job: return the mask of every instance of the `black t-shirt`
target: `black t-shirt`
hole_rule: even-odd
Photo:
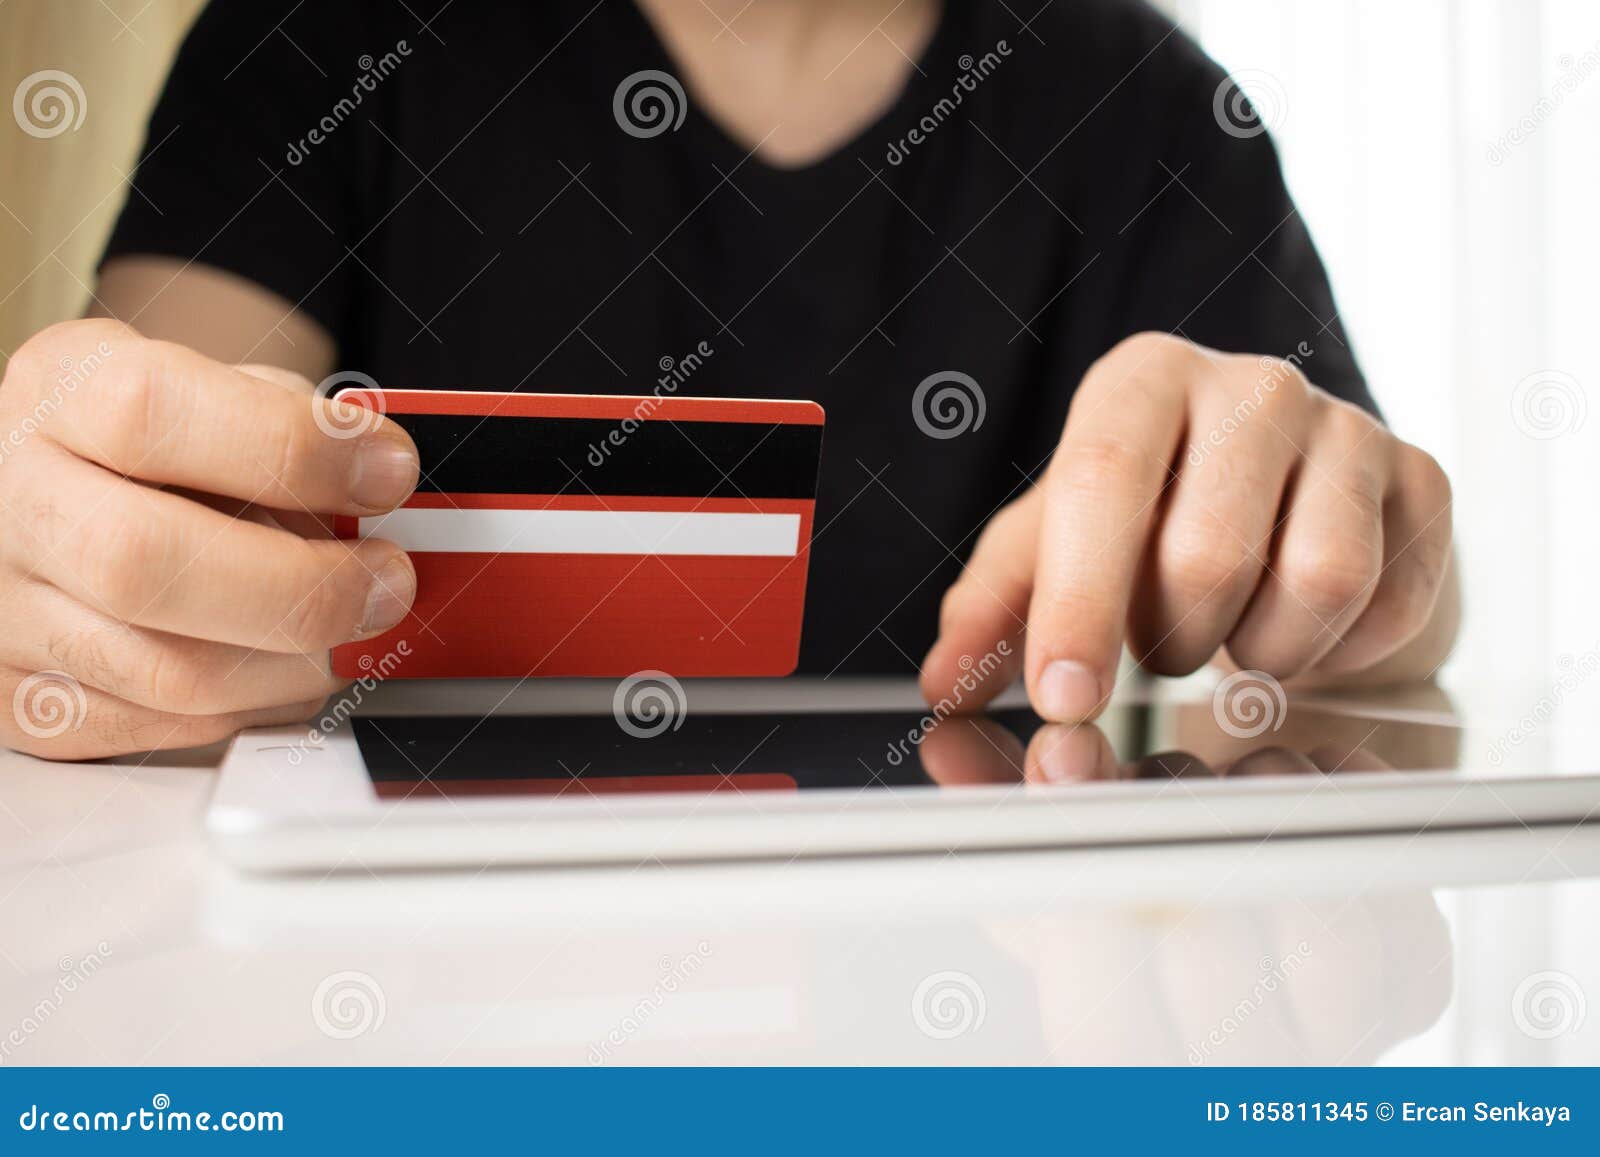
[[[181,49],[107,254],[171,254],[235,272],[298,304],[337,339],[341,363],[392,387],[643,394],[704,341],[712,351],[676,389],[679,394],[816,399],[828,415],[800,669],[819,673],[910,670],[935,636],[938,602],[987,519],[1045,467],[1076,385],[1092,361],[1129,333],[1162,329],[1223,350],[1303,357],[1308,375],[1331,392],[1373,408],[1338,321],[1323,267],[1286,192],[1270,138],[1218,117],[1221,70],[1151,8],[1120,0],[1048,4],[1025,29],[1005,5],[952,0],[902,94],[880,118],[822,161],[792,170],[765,165],[665,82],[680,71],[632,1],[367,0],[295,6],[212,0]],[[913,411],[921,382],[953,371],[982,389],[983,421],[950,438],[935,416]],[[670,108],[636,93],[640,84],[666,93]]]

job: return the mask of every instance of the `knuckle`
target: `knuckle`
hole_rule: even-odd
[[[1444,532],[1436,534],[1421,533],[1405,552],[1417,579],[1412,588],[1425,592],[1430,609],[1435,594],[1442,585],[1450,565],[1451,553],[1451,542],[1447,527]]]
[[[1240,378],[1237,397],[1241,399],[1249,398],[1264,414],[1275,421],[1284,421],[1292,415],[1306,413],[1310,408],[1308,404],[1313,396],[1312,388],[1299,369],[1288,363],[1282,363],[1283,370],[1255,377]]]
[[[166,432],[160,429],[162,384],[159,370],[151,357],[140,354],[117,363],[114,371],[101,377],[88,411],[93,425],[95,446],[105,454],[115,468],[130,470],[147,449]]]
[[[1444,586],[1451,563],[1451,550],[1448,534],[1423,533],[1409,545],[1391,569],[1395,572],[1393,582],[1385,584],[1386,589],[1394,587],[1393,597],[1402,605],[1396,614],[1405,634],[1412,634],[1424,627],[1432,614],[1440,593]]]
[[[1078,394],[1097,398],[1132,385],[1171,382],[1174,378],[1181,379],[1197,370],[1204,358],[1200,350],[1188,341],[1160,331],[1147,331],[1124,337],[1093,363]]]
[[[1159,367],[1186,366],[1194,364],[1199,357],[1199,351],[1192,343],[1173,334],[1161,331],[1142,331],[1121,339],[1106,355],[1107,360],[1124,363],[1161,366]]]
[[[1189,443],[1179,468],[1187,478],[1196,480],[1216,501],[1233,503],[1253,501],[1262,488],[1282,486],[1272,462],[1260,452],[1259,445],[1231,435],[1243,429],[1252,416],[1238,407],[1231,415]],[[1227,529],[1218,523],[1219,533],[1227,533]]]
[[[1382,524],[1390,471],[1385,453],[1354,449],[1356,443],[1352,442],[1343,459],[1330,473],[1317,474],[1315,470],[1307,469],[1306,485],[1309,494],[1334,507],[1341,517],[1353,516],[1358,526],[1368,528],[1373,535]]]
[[[117,668],[111,651],[104,636],[98,631],[54,632],[46,642],[46,650],[54,666],[94,686],[117,685]]]
[[[133,327],[124,322],[110,318],[79,318],[57,322],[39,331],[34,338],[53,350],[73,350],[103,341],[115,348],[124,348],[133,343],[140,343],[145,340]]]
[[[220,683],[206,664],[179,646],[151,645],[139,662],[140,672],[136,680],[141,696],[140,701],[174,713],[207,715],[223,710]]]
[[[1101,433],[1091,438],[1065,442],[1051,465],[1057,482],[1071,488],[1080,488],[1096,493],[1123,486],[1127,480],[1158,483],[1166,475],[1166,464],[1146,446],[1133,439]]]
[[[24,389],[36,389],[41,382],[58,380],[63,373],[77,366],[97,367],[102,359],[124,353],[142,340],[130,326],[107,319],[76,319],[53,324],[37,332],[21,344],[9,359],[4,380],[9,384],[15,383]]]
[[[1313,613],[1325,618],[1339,615],[1372,592],[1380,573],[1381,564],[1375,544],[1358,537],[1328,537],[1315,544],[1288,553],[1280,564],[1282,581]]]
[[[92,320],[75,319],[51,324],[36,332],[21,344],[12,356],[7,370],[30,376],[42,370],[54,371],[58,366],[61,359],[82,345],[85,339],[97,331],[99,323]]]
[[[305,576],[305,581],[291,585],[292,604],[284,607],[276,631],[298,649],[307,652],[320,650],[354,636],[361,619],[361,607],[366,594],[365,572],[353,554],[348,554],[330,570],[310,543],[299,546],[302,556],[294,571]]]
[[[1391,647],[1401,646],[1422,631],[1427,624],[1437,598],[1438,586],[1417,580],[1411,563],[1402,561],[1391,581],[1385,581],[1381,592],[1362,615],[1363,627],[1370,625],[1375,634],[1388,642]]]
[[[1219,520],[1208,516],[1170,531],[1161,539],[1158,558],[1164,585],[1188,605],[1231,599],[1252,579],[1252,573],[1246,565],[1247,553],[1230,529],[1221,525]]]
[[[1300,370],[1292,363],[1279,358],[1230,356],[1212,365],[1200,379],[1213,404],[1227,410],[1233,422],[1241,424],[1257,416],[1285,428],[1286,433],[1294,437],[1301,426],[1300,416],[1308,411],[1313,389]]]
[[[113,617],[123,621],[131,621],[145,609],[154,592],[160,589],[159,576],[166,571],[166,551],[158,530],[149,521],[113,520],[98,517],[74,535],[78,544],[71,562],[81,582]]]
[[[1313,386],[1299,365],[1290,360],[1279,357],[1267,356],[1259,358],[1240,357],[1237,362],[1242,368],[1240,379],[1251,383],[1252,387],[1258,387],[1268,396],[1286,403],[1303,403],[1313,395]]]
[[[1427,624],[1435,604],[1438,590],[1437,584],[1423,581],[1411,581],[1399,584],[1391,606],[1387,612],[1390,620],[1389,631],[1394,640],[1406,641],[1418,634]]]
[[[295,422],[272,422],[266,433],[263,460],[273,477],[292,493],[300,491],[303,479],[311,474],[314,460],[320,455],[341,452],[343,444],[329,445],[335,439],[322,439],[323,444],[315,446],[306,436],[304,429]],[[309,503],[315,501],[315,496],[305,495],[301,501]]]
[[[1401,452],[1403,472],[1419,495],[1423,509],[1438,511],[1448,509],[1453,504],[1453,487],[1448,475],[1438,461],[1429,453],[1409,444],[1403,444]]]
[[[3,390],[5,397],[9,399],[17,395],[32,394],[39,383],[57,373],[60,355],[54,351],[55,339],[51,332],[56,326],[33,335],[11,354],[6,367]]]
[[[1375,537],[1383,523],[1385,485],[1378,469],[1373,464],[1363,461],[1346,463],[1336,479],[1330,479],[1324,484],[1329,488],[1328,497],[1330,501],[1353,513],[1356,525],[1369,528]]]
[[[1376,419],[1356,405],[1339,399],[1328,397],[1319,421],[1339,445],[1349,447],[1359,446],[1371,439],[1380,445],[1390,436]]]
[[[209,714],[219,710],[218,681],[208,667],[180,645],[154,643],[120,624],[114,627],[58,634],[49,639],[48,651],[54,663],[88,685],[103,688],[128,701],[182,714]]]

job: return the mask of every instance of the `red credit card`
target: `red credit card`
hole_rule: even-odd
[[[821,406],[805,401],[351,389],[338,400],[383,413],[408,431],[419,449],[422,471],[418,489],[402,508],[382,517],[334,519],[340,538],[382,537],[408,550],[419,587],[411,615],[382,636],[333,648],[333,671],[351,679],[379,669],[388,677],[624,676],[648,669],[680,676],[777,676],[791,673],[797,662],[824,416]]]

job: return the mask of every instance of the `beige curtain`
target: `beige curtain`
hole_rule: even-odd
[[[10,0],[0,4],[0,365],[28,335],[49,323],[81,314],[93,283],[93,265],[128,191],[126,177],[131,172],[147,116],[180,39],[205,0]]]

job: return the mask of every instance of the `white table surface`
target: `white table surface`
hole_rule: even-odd
[[[275,879],[242,877],[212,855],[200,828],[221,749],[83,765],[54,765],[0,752],[0,1064],[1037,1063],[1600,1064],[1600,945],[1600,824],[1101,850],[890,857],[773,863]],[[386,709],[471,710],[501,693],[464,683],[399,688]],[[819,701],[860,702],[860,686],[837,682]],[[771,692],[720,689],[726,699]]]

